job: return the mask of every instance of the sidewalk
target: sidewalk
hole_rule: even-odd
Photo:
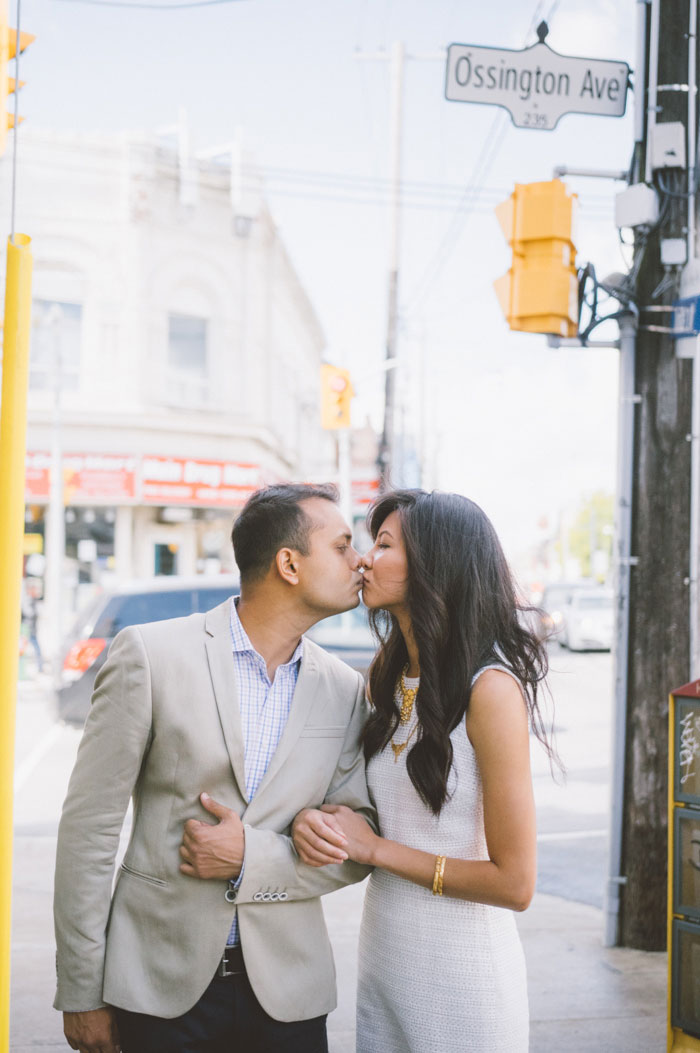
[[[518,917],[528,965],[531,1013],[531,1053],[661,1053],[665,1046],[666,955],[601,948],[602,916],[599,910],[554,897],[538,894],[529,910]],[[11,1014],[11,1050],[15,1053],[68,1050],[61,1031],[60,1015],[51,1008],[54,985],[54,950],[51,917],[51,893],[55,831],[38,825],[33,829],[24,828],[16,839]],[[354,1053],[354,1003],[357,939],[363,893],[362,886],[349,888],[325,898],[325,908],[336,956],[339,990],[339,1007],[329,1020],[330,1053]]]

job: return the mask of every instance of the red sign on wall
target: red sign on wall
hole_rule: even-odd
[[[241,507],[250,495],[262,485],[260,467],[254,464],[168,457],[147,456],[142,459],[142,497],[144,502],[164,505],[173,504],[200,507]]]
[[[108,500],[116,503],[125,499],[132,499],[136,496],[135,485],[136,458],[132,455],[72,453],[66,453],[62,458],[64,493],[64,504],[70,504],[77,500]],[[50,494],[51,454],[43,451],[29,451],[26,458],[25,501],[48,501]]]
[[[367,506],[373,502],[379,495],[379,478],[371,479],[353,479],[351,484],[352,490],[352,500],[354,506]]]
[[[34,500],[44,501],[48,500],[50,491],[50,471],[51,457],[49,453],[28,451],[26,455],[25,500],[30,503]]]

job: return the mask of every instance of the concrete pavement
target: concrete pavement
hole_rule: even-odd
[[[528,912],[517,916],[528,965],[531,1015],[531,1053],[660,1053],[665,1049],[666,955],[602,948],[602,913],[596,905],[603,880],[607,787],[606,707],[600,695],[608,671],[600,661],[581,659],[581,676],[570,675],[578,666],[570,656],[559,656],[561,687],[557,692],[560,741],[570,777],[563,787],[552,782],[545,756],[534,750],[535,788],[543,840],[540,846],[540,890]],[[17,731],[11,1030],[12,1053],[67,1050],[59,1016],[51,1007],[54,990],[54,950],[51,906],[56,827],[81,732],[55,724],[48,698],[48,678],[21,684]],[[354,1052],[354,1010],[357,941],[363,896],[362,886],[349,888],[326,898],[324,904],[336,957],[339,992],[339,1007],[329,1020],[330,1053]],[[602,767],[590,769],[591,757]]]
[[[666,955],[601,947],[602,916],[599,909],[539,893],[530,909],[517,917],[528,964],[531,1013],[531,1053],[662,1053],[665,1041]],[[66,1050],[59,1015],[51,1008],[54,980],[54,951],[51,921],[52,866],[56,840],[51,833],[34,831],[16,837],[11,1020],[11,1050],[15,1053]],[[363,892],[362,886],[349,888],[325,898],[325,908],[336,956],[339,990],[339,1007],[329,1020],[330,1053],[354,1053],[354,1008],[357,942]]]

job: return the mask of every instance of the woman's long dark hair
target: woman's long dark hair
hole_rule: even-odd
[[[505,555],[490,520],[474,502],[457,494],[398,489],[379,498],[368,512],[368,527],[375,540],[388,515],[398,511],[407,559],[407,605],[419,654],[420,682],[415,704],[420,727],[418,739],[407,754],[407,769],[415,789],[434,814],[439,814],[448,796],[447,784],[453,756],[450,734],[464,718],[468,708],[473,676],[481,666],[497,661],[510,667],[524,687],[532,730],[552,759],[558,760],[548,738],[538,701],[538,688],[547,673],[547,649],[522,623],[519,612],[531,609],[519,602]],[[396,686],[409,658],[397,618],[383,610],[370,610],[370,622],[381,644],[368,673],[372,712],[364,731],[364,752],[367,760],[388,745],[399,723],[399,708],[395,700]]]

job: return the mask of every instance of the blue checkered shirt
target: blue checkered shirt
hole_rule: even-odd
[[[235,598],[231,599],[230,625],[235,675],[237,683],[243,737],[245,761],[246,796],[250,802],[257,791],[275,752],[289,716],[303,652],[303,636],[288,663],[278,666],[271,684],[265,661],[252,645],[239,618]],[[238,944],[239,940],[237,919],[235,915],[226,945]],[[242,873],[236,883],[240,883]]]

